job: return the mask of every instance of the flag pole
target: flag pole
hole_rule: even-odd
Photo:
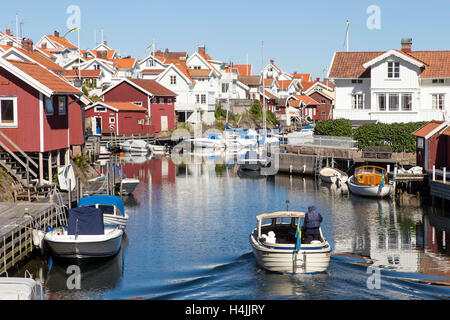
[[[349,51],[349,40],[348,42],[349,36],[349,22],[347,19],[347,24],[346,39],[346,49],[348,53]]]

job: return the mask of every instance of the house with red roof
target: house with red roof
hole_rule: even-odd
[[[393,49],[386,51],[352,52],[334,52],[327,78],[334,80],[335,90],[335,103],[334,118],[346,118],[352,120],[375,120],[384,123],[441,120],[448,120],[450,85],[450,51],[413,51],[411,38],[401,40],[401,50]]]
[[[101,127],[97,126],[97,122],[92,122],[94,133],[114,130],[116,134],[122,135],[141,134],[152,134],[163,131],[171,130],[175,130],[175,113],[174,106],[177,94],[154,80],[144,79],[123,79],[103,92],[103,102],[111,106],[114,103],[127,103],[128,108],[132,104],[138,107],[132,110],[122,110],[120,104],[116,107],[115,115],[118,119],[107,121],[103,118]],[[129,120],[127,112],[134,112],[133,121]],[[87,112],[86,117],[92,117],[94,116]],[[96,114],[95,117],[101,117],[101,115]],[[124,117],[119,116],[124,114]]]
[[[36,43],[36,47],[40,48],[51,54],[56,57],[55,62],[61,66],[65,65],[70,61],[75,58],[79,56],[78,47],[70,42],[67,38],[61,37],[59,31],[54,31],[54,35],[45,35]]]
[[[416,165],[421,167],[427,170],[431,170],[434,165],[436,169],[449,168],[450,166],[450,122],[433,120],[411,134],[416,137]]]
[[[38,168],[35,177],[43,184],[44,176],[44,167],[47,177],[51,177],[56,162],[56,167],[69,162],[70,151],[77,153],[81,152],[84,144],[83,119],[82,108],[91,102],[81,92],[66,81],[59,75],[49,70],[42,65],[26,57],[21,60],[19,54],[12,59],[0,58],[0,130],[8,139],[1,138],[3,150],[6,148],[15,153],[22,151],[38,161]]]

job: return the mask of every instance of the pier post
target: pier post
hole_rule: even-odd
[[[48,179],[51,184],[53,182],[52,171],[52,152],[50,152],[52,151],[48,152]]]
[[[72,204],[72,198],[71,183],[71,179],[68,179],[68,190],[69,206],[68,204],[69,208],[70,210],[72,207],[71,208]]]
[[[56,159],[56,160],[57,167],[58,171],[61,166],[61,154],[60,150],[57,150]]]
[[[433,165],[432,177],[432,181],[435,181],[435,165]]]
[[[446,167],[444,167],[443,170],[443,183],[446,183]]]
[[[43,186],[43,177],[44,173],[43,164],[43,152],[39,152],[39,185]]]

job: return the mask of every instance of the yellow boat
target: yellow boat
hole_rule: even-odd
[[[383,198],[391,194],[392,188],[392,184],[389,183],[387,172],[385,169],[377,166],[366,165],[356,168],[354,174],[348,179],[348,183],[350,191],[355,194],[363,196]]]

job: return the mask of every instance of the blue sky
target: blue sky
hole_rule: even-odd
[[[157,49],[194,52],[199,45],[205,45],[207,51],[214,59],[242,64],[246,62],[246,54],[253,67],[253,73],[260,72],[263,56],[265,64],[271,59],[286,72],[312,73],[314,77],[325,77],[334,52],[344,50],[346,20],[350,20],[349,45],[351,51],[384,50],[400,47],[400,39],[407,37],[413,39],[413,50],[450,50],[450,1],[432,0],[425,1],[403,0],[392,1],[336,0],[307,1],[301,0],[234,0],[220,1],[186,0],[152,1],[136,0],[116,1],[39,0],[41,1],[13,1],[2,7],[0,14],[0,30],[10,28],[15,31],[15,18],[17,13],[22,24],[23,36],[31,38],[36,42],[45,34],[52,34],[55,29],[63,33],[67,31],[66,22],[69,16],[66,12],[68,5],[78,5],[81,10],[81,49],[92,48],[94,44],[94,34],[97,29],[97,41],[101,41],[99,29],[104,29],[104,39],[123,56],[128,55],[139,58],[146,57],[145,48],[155,40]],[[370,30],[366,24],[370,15],[365,12],[370,5],[377,5],[380,9],[380,30]],[[72,33],[67,36],[73,43],[77,44],[77,33]]]

